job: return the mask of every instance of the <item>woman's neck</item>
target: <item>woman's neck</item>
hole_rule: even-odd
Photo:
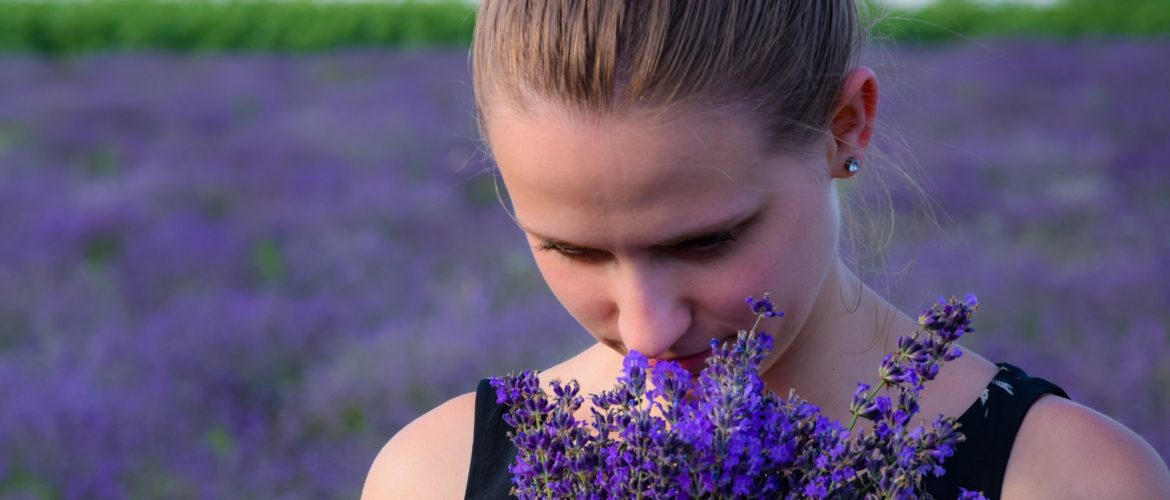
[[[912,334],[917,322],[900,311],[858,279],[843,263],[839,263],[822,286],[820,295],[803,324],[783,335],[790,335],[792,340],[777,339],[777,346],[784,349],[779,358],[761,375],[767,387],[783,397],[792,389],[801,397],[821,407],[825,416],[848,422],[850,399],[859,382],[874,384],[877,379],[877,368],[882,358],[895,347],[897,336]]]

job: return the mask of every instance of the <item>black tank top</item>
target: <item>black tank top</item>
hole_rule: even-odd
[[[989,498],[999,498],[1008,459],[1018,430],[1028,410],[1042,395],[1051,394],[1068,398],[1064,390],[1047,380],[1028,376],[1023,370],[1006,363],[997,363],[999,370],[980,396],[958,419],[967,440],[956,447],[955,453],[944,465],[947,472],[941,477],[928,477],[925,484],[927,492],[939,499],[957,498],[961,486],[973,491],[981,491]],[[513,499],[509,494],[511,487],[508,465],[515,459],[516,449],[505,434],[511,429],[502,419],[508,408],[496,403],[495,391],[486,379],[482,379],[477,388],[472,455],[465,499]]]

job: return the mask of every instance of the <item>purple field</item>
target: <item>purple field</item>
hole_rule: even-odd
[[[548,365],[591,343],[540,282],[523,238],[501,207],[476,136],[466,52],[345,52],[316,55],[175,56],[110,53],[60,61],[7,55],[0,59],[0,446],[0,498],[356,498],[377,449],[402,425],[445,399],[474,389],[479,378]],[[1064,386],[1075,399],[1123,421],[1170,458],[1170,178],[1170,98],[1170,44],[977,42],[933,48],[893,47],[869,58],[881,81],[880,150],[845,196],[861,200],[880,229],[886,192],[900,216],[882,258],[857,250],[866,280],[912,314],[939,295],[976,293],[983,305],[968,346],[995,361],[1007,361]],[[892,166],[913,171],[934,204],[913,201]]]

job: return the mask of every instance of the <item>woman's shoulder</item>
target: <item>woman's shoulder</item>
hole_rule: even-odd
[[[385,444],[372,464],[362,494],[362,500],[409,498],[463,498],[470,463],[473,439],[476,393],[470,392],[453,398],[424,414],[405,426]]]
[[[1140,437],[1118,422],[1098,412],[1065,398],[1049,395],[1041,398],[1028,410],[1015,441],[1004,478],[1003,498],[1166,498],[1170,493],[1170,471],[1155,450]]]
[[[362,500],[390,498],[463,498],[467,486],[475,437],[476,399],[477,392],[473,391],[453,398],[417,418],[399,431],[381,450],[371,466],[362,494]],[[558,378],[566,380],[598,368],[605,357],[603,346],[593,345],[571,358],[539,372],[543,381]],[[587,383],[582,386],[583,392],[596,392],[594,387]]]

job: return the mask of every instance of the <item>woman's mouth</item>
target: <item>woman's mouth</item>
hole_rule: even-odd
[[[683,357],[668,359],[656,359],[652,358],[648,360],[650,367],[653,368],[657,362],[668,361],[676,363],[693,375],[698,375],[706,366],[706,360],[713,354],[709,348],[708,350],[692,355]]]

